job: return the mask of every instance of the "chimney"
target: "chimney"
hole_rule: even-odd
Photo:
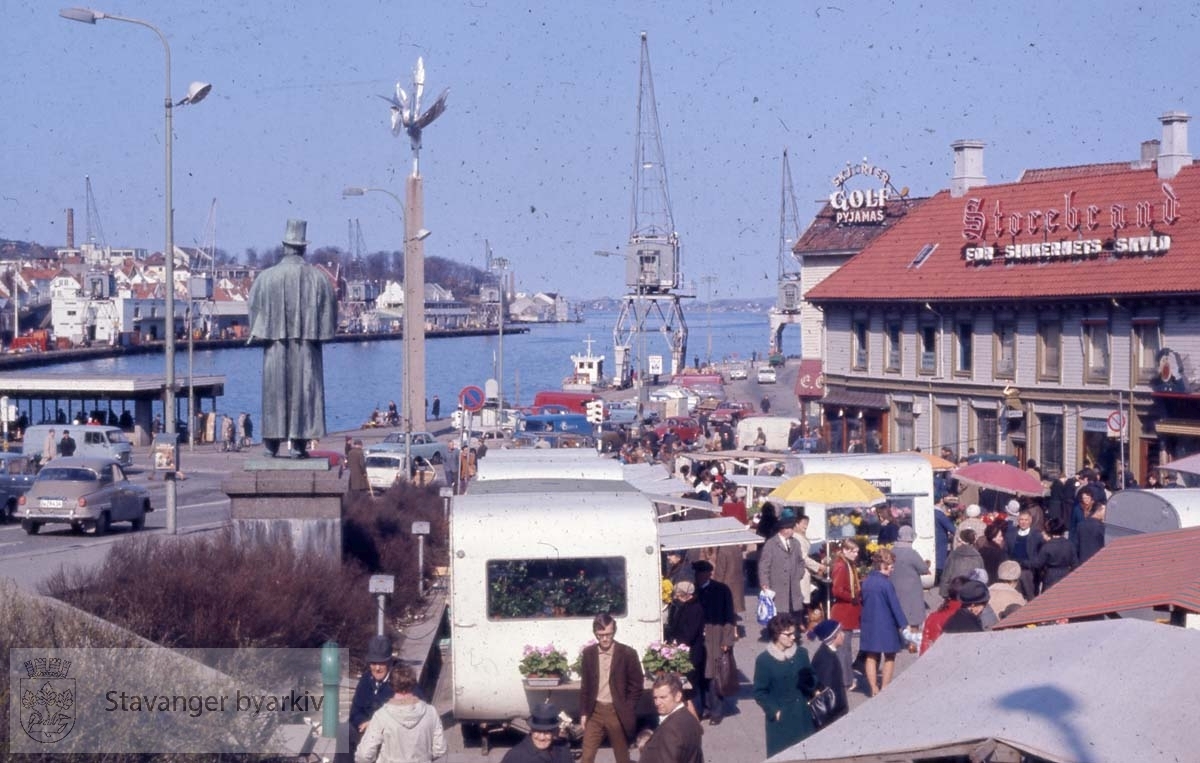
[[[1157,139],[1142,141],[1140,148],[1140,155],[1139,159],[1131,164],[1133,169],[1148,169],[1154,167],[1160,148],[1160,141]]]
[[[67,228],[66,235],[66,248],[73,249],[75,244],[74,223],[74,212],[73,208],[67,208],[66,211],[67,216],[66,223]]]
[[[986,179],[983,173],[983,154],[984,142],[979,140],[958,140],[951,144],[954,154],[954,168],[950,188],[951,196],[956,198],[961,197],[970,189],[977,186],[986,185]]]
[[[1190,115],[1180,111],[1168,111],[1159,118],[1163,126],[1161,146],[1157,160],[1158,177],[1163,180],[1174,178],[1181,168],[1193,164],[1193,159],[1188,151],[1187,140],[1187,123],[1190,119]]]

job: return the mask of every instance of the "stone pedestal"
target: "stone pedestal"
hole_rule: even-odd
[[[231,498],[231,516],[234,537],[238,542],[260,544],[289,544],[298,552],[312,551],[341,559],[342,547],[342,499],[346,486],[329,467],[326,458],[293,460],[264,458],[246,462],[243,471],[232,475],[222,483],[222,490]]]

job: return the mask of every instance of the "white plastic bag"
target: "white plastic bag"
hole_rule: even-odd
[[[759,592],[757,611],[757,620],[760,625],[765,625],[778,613],[774,601],[774,592],[764,590]]]

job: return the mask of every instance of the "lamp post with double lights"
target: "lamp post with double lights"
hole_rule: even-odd
[[[161,30],[146,21],[82,8],[68,8],[60,11],[59,15],[64,18],[94,25],[99,19],[125,22],[148,28],[156,34],[163,45],[165,57],[165,95],[164,100],[165,122],[165,245],[164,249],[166,290],[165,299],[165,390],[164,394],[165,428],[168,435],[177,435],[175,404],[175,348],[174,293],[174,268],[172,114],[174,106],[194,104],[206,97],[211,89],[210,83],[192,82],[184,99],[174,103],[171,93],[171,55],[169,43]],[[166,476],[167,532],[172,535],[176,532],[177,506],[177,491],[173,473]]]
[[[360,197],[371,192],[381,193],[391,198],[397,205],[400,211],[402,227],[406,232],[404,241],[405,267],[404,277],[406,288],[410,274],[408,266],[409,251],[413,244],[427,239],[432,232],[423,228],[416,230],[411,237],[407,233],[408,228],[405,213],[405,205],[398,195],[386,189],[374,187],[347,186],[342,193],[343,198]],[[406,351],[403,359],[402,370],[402,383],[403,423],[405,435],[405,450],[406,472],[411,475],[411,436],[413,428],[413,411],[412,396],[408,394],[412,383],[414,362]],[[410,290],[405,288],[405,320],[403,325],[404,347],[410,346],[408,340],[412,326],[409,319],[413,312],[409,309]],[[423,322],[424,303],[422,299],[420,307]]]

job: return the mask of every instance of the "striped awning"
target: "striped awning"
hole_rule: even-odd
[[[1087,618],[1150,608],[1175,608],[1191,613],[1200,613],[1200,565],[1196,564],[1196,550],[1200,545],[1200,526],[1175,531],[1138,534],[1116,539],[1061,581],[998,623],[994,628],[1007,628],[1081,618]]]

